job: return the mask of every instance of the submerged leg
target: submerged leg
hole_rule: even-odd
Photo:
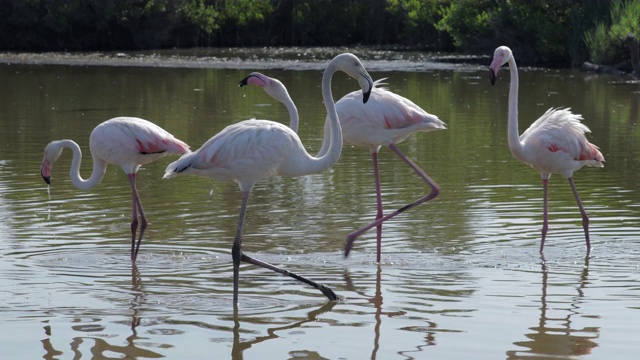
[[[132,188],[133,210],[133,217],[131,227],[132,236],[131,255],[131,260],[135,263],[144,232],[148,225],[147,221],[140,199],[137,189],[136,184],[136,173],[127,175],[128,177]],[[136,234],[138,226],[138,211],[140,214],[140,233],[136,243]]]
[[[319,290],[330,300],[334,301],[338,300],[337,295],[328,287],[320,283],[318,283],[289,271],[270,264],[257,259],[251,257],[242,253],[241,258],[242,261],[274,271],[283,275],[288,276],[307,284]]]
[[[372,151],[372,156],[374,171],[376,192],[377,210],[376,217],[376,221],[383,217],[382,199],[381,190],[381,185],[379,171],[378,155],[378,151],[376,148],[375,151]],[[382,228],[382,223],[380,223],[376,226],[377,234],[377,262],[379,263],[381,260],[381,250]]]
[[[394,144],[390,144],[389,148],[395,152],[402,159],[431,187],[431,192],[425,196],[391,213],[386,215],[364,227],[348,235],[345,247],[345,257],[347,257],[352,249],[353,243],[357,237],[361,235],[368,230],[381,224],[385,221],[403,212],[434,198],[438,196],[440,192],[439,186],[421,169],[410,159],[401,152]]]
[[[543,224],[541,232],[541,236],[540,253],[542,254],[543,252],[545,240],[548,229],[548,179],[542,178],[543,186]]]
[[[243,230],[243,223],[245,216],[247,203],[248,203],[249,192],[245,191],[243,194],[243,198],[236,235],[232,251],[232,255],[234,268],[234,304],[238,304],[239,270],[239,266],[241,261],[265,268],[293,278],[303,282],[319,290],[331,300],[338,300],[337,295],[329,288],[324,285],[305,278],[289,271],[259,260],[244,254],[241,249],[241,238]]]
[[[240,213],[239,216],[236,234],[233,245],[232,249],[233,269],[233,302],[236,306],[238,303],[239,277],[239,268],[242,256],[241,244],[241,240],[243,229],[243,224],[245,216],[246,210],[247,205],[250,192],[248,191],[243,191],[243,195]]]
[[[582,223],[585,235],[586,245],[587,249],[587,253],[589,253],[591,248],[590,242],[589,231],[589,219],[587,215],[581,200],[579,196],[572,177],[571,176],[568,180],[570,184],[582,216]]]

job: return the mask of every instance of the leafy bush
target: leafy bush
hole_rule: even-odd
[[[629,50],[624,43],[624,41],[629,33],[633,33],[637,36],[640,32],[640,0],[630,0],[628,1],[619,0],[611,2],[609,18],[599,22],[591,29],[585,33],[584,38],[589,54],[591,61],[600,64],[611,64],[622,59],[627,59]]]

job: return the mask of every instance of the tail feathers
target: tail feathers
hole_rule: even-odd
[[[186,143],[176,138],[175,138],[172,144],[172,147],[171,152],[177,154],[185,154],[190,152],[190,146]]]

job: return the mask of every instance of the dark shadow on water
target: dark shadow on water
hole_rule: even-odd
[[[235,360],[239,360],[243,359],[243,352],[255,345],[271,339],[275,339],[279,338],[278,333],[279,332],[296,328],[303,326],[304,324],[317,321],[318,316],[331,311],[338,302],[334,301],[330,301],[322,306],[308,313],[306,319],[302,320],[286,325],[267,328],[267,335],[257,337],[251,340],[242,341],[241,336],[241,323],[237,305],[234,305],[233,322],[234,322],[233,333],[233,345],[231,353],[231,358]],[[321,358],[316,353],[314,358]]]
[[[511,350],[506,353],[508,359],[558,359],[573,356],[589,355],[598,344],[593,340],[599,337],[599,327],[585,327],[577,329],[573,327],[574,317],[583,317],[581,306],[584,301],[586,288],[589,283],[589,256],[585,256],[583,268],[576,289],[576,295],[572,296],[568,307],[564,309],[558,309],[559,304],[552,300],[549,305],[547,289],[549,273],[544,257],[541,260],[542,285],[540,303],[540,317],[537,325],[528,329],[533,331],[525,335],[529,340],[513,342],[517,347],[524,350]],[[551,316],[551,312],[555,313],[564,312],[564,316]]]

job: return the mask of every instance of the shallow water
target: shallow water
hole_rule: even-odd
[[[593,131],[589,139],[600,147],[607,161],[603,169],[585,168],[576,173],[576,184],[591,218],[592,252],[587,257],[579,213],[567,182],[557,175],[550,180],[550,227],[543,259],[539,254],[542,198],[540,175],[511,157],[506,142],[508,73],[501,72],[497,86],[490,86],[485,64],[422,63],[416,55],[367,53],[362,56],[374,79],[386,77],[389,89],[409,98],[447,123],[447,130],[413,136],[398,147],[417,162],[443,189],[440,196],[385,223],[382,264],[375,263],[375,231],[359,238],[350,259],[344,260],[341,252],[346,234],[370,222],[376,214],[371,161],[367,149],[345,147],[339,164],[325,173],[293,179],[273,178],[258,183],[250,200],[244,234],[245,252],[328,285],[342,298],[332,303],[312,288],[247,264],[241,267],[240,306],[235,314],[232,305],[230,248],[234,235],[241,196],[235,184],[194,177],[161,180],[169,157],[139,170],[139,189],[150,223],[135,267],[129,260],[130,189],[123,172],[111,166],[101,185],[85,193],[74,188],[67,175],[71,157],[68,152],[54,165],[50,195],[38,172],[45,144],[57,138],[74,138],[88,155],[88,133],[100,122],[119,115],[138,116],[155,122],[196,148],[228,124],[252,117],[289,121],[285,109],[256,88],[236,88],[239,80],[257,68],[286,84],[301,113],[300,136],[311,154],[320,148],[325,110],[320,95],[321,60],[289,62],[293,55],[261,62],[256,55],[229,55],[223,66],[117,66],[93,65],[88,61],[79,66],[5,62],[0,68],[4,86],[0,88],[0,255],[0,358],[91,358],[378,359],[525,359],[633,359],[640,349],[635,334],[640,315],[640,195],[637,176],[640,165],[638,118],[639,84],[626,78],[594,76],[567,70],[521,69],[520,124],[523,129],[549,107],[570,106]],[[390,150],[382,149],[380,157],[385,209],[392,210],[416,199],[428,189]],[[336,99],[358,86],[338,74],[333,86]],[[81,172],[88,177],[91,160],[86,158]],[[236,59],[255,59],[254,69]]]

